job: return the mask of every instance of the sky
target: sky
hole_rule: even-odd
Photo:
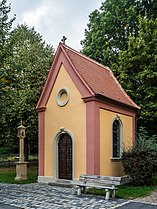
[[[63,36],[67,36],[66,44],[74,49],[79,50],[82,48],[80,42],[80,41],[84,39],[84,32],[86,27],[87,29],[87,24],[89,19],[88,17],[90,13],[96,9],[100,8],[102,0],[8,0],[7,3],[11,3],[11,10],[10,14],[11,18],[16,13],[16,19],[14,22],[13,27],[15,27],[19,24],[25,24],[31,27],[35,27],[35,30],[40,33],[45,41],[50,44],[56,49]]]

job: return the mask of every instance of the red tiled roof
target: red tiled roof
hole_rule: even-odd
[[[137,109],[140,109],[140,107],[136,105],[126,93],[117,80],[110,69],[108,67],[104,66],[93,60],[78,52],[63,44],[61,44],[62,49],[63,49],[73,65],[80,76],[92,91],[95,95],[99,94],[115,101],[117,101],[130,106]]]

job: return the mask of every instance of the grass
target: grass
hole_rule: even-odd
[[[28,171],[27,175],[28,179],[26,180],[21,180],[19,181],[15,180],[16,174],[16,168],[14,167],[4,168],[0,168],[0,183],[4,183],[19,184],[24,184],[37,182],[38,169],[37,166],[30,165],[29,164],[27,172]]]
[[[135,187],[128,185],[124,185],[118,186],[118,191],[116,193],[116,198],[127,199],[132,199],[146,196],[150,194],[152,192],[156,190],[157,190],[157,176],[154,176],[153,178],[153,182],[152,186],[141,186]],[[88,193],[98,195],[103,195],[104,197],[105,193],[105,189],[97,189],[91,188],[86,192]]]
[[[153,191],[157,189],[157,187],[153,186],[145,186],[141,187],[125,186],[120,186],[117,192],[116,198],[117,196],[117,198],[128,199],[132,199],[142,197],[147,196]]]

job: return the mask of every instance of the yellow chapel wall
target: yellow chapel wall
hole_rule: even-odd
[[[112,112],[104,109],[100,109],[100,175],[111,176],[120,176],[124,175],[123,168],[121,161],[121,160],[116,159],[112,159],[112,124],[117,114],[116,112]],[[118,113],[118,114],[123,125],[123,129],[122,127],[123,133],[122,132],[123,137],[123,141],[126,146],[130,146],[132,143],[133,138],[132,123],[133,118],[130,116],[125,115],[121,114]]]
[[[81,98],[82,97],[80,93],[71,78],[63,65],[61,65],[59,72],[52,91],[46,106],[45,119],[45,128],[44,157],[44,176],[54,176],[54,140],[56,135],[60,130],[61,127],[63,127],[71,132],[74,138],[73,146],[74,156],[74,169],[74,174],[73,179],[79,178],[80,173],[86,173],[86,105]],[[56,97],[58,90],[62,88],[62,87],[66,87],[70,93],[70,100],[65,106],[61,107],[56,104]]]

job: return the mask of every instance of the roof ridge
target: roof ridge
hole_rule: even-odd
[[[104,65],[89,57],[85,55],[80,52],[79,52],[76,50],[66,45],[61,43],[63,47],[64,47],[72,51],[80,56],[81,56],[87,60],[88,60],[93,63],[100,66],[106,70],[110,71],[110,68]]]

